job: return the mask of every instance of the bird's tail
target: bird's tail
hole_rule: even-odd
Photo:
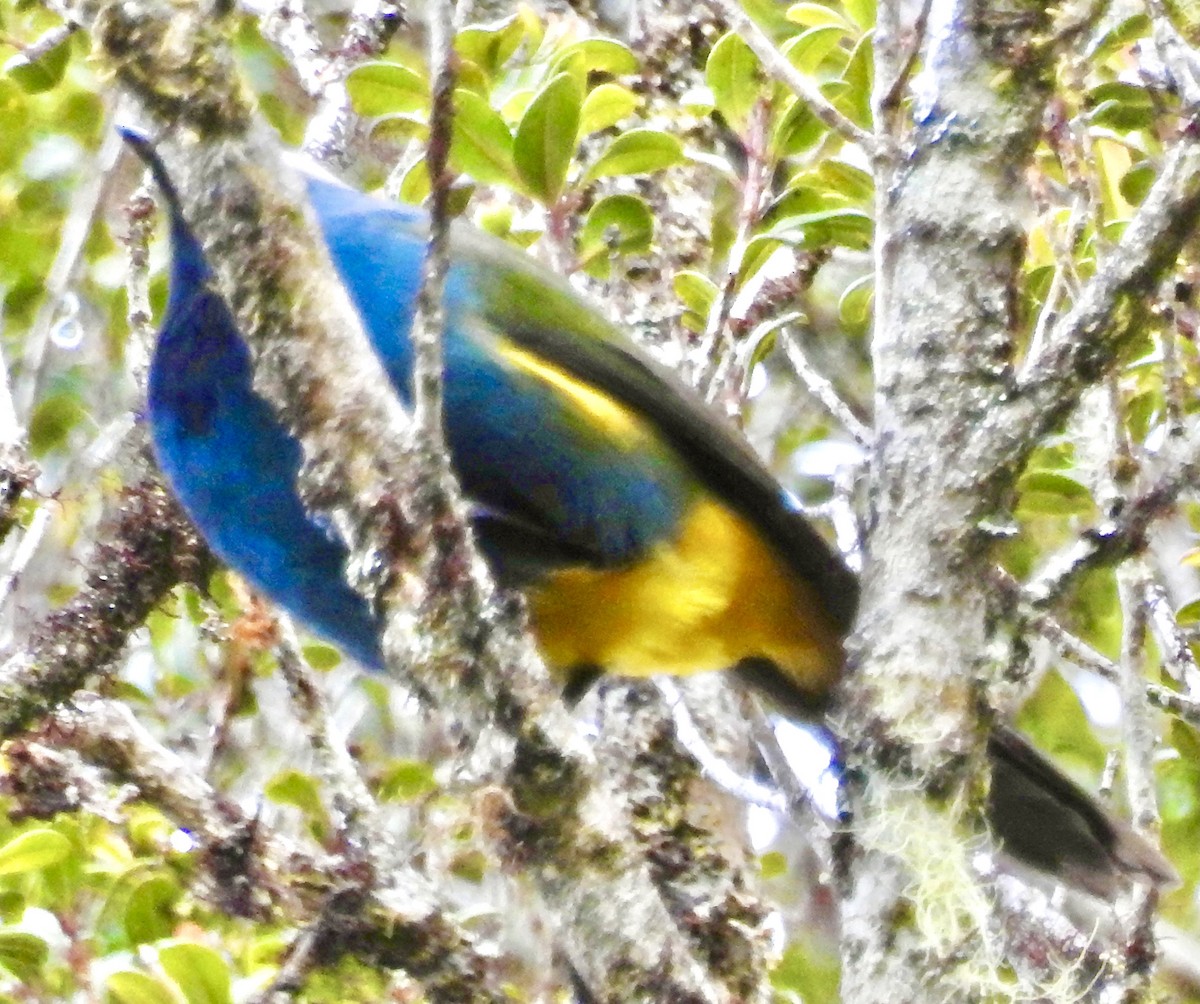
[[[1017,861],[1048,874],[1069,885],[1110,901],[1134,881],[1166,887],[1178,883],[1178,873],[1160,852],[1009,727],[996,726],[989,737],[987,750],[992,772],[987,809],[988,823],[1004,852]],[[783,714],[811,723],[815,709],[810,697],[798,691],[782,673],[757,663],[738,668],[737,675]]]
[[[996,726],[988,738],[988,756],[993,770],[988,803],[988,819],[1006,854],[1102,898],[1111,900],[1133,880],[1158,886],[1176,885],[1180,878],[1170,862],[1131,826],[1117,817],[1011,728]]]

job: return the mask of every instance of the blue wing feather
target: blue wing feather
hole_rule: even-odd
[[[576,404],[546,384],[508,364],[503,356],[508,332],[489,323],[484,269],[462,250],[458,240],[446,284],[445,423],[452,457],[466,494],[492,513],[508,516],[599,566],[627,563],[673,530],[690,493],[690,479],[676,458],[659,450],[626,450],[588,422]],[[412,381],[409,338],[427,229],[424,214],[409,207],[388,204],[333,183],[310,178],[309,195],[334,262],[363,319],[366,330],[397,391],[407,400]]]

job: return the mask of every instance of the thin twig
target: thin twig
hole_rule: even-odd
[[[1156,730],[1147,698],[1144,668],[1147,620],[1149,613],[1145,599],[1150,577],[1142,560],[1125,563],[1118,572],[1118,590],[1121,598],[1124,621],[1122,637],[1120,690],[1125,738],[1125,768],[1127,791],[1135,829],[1154,840],[1159,824],[1153,767]],[[1158,896],[1157,888],[1147,884],[1136,888],[1124,945],[1126,1004],[1145,999],[1157,956],[1154,925]]]
[[[1027,584],[1026,592],[1035,606],[1046,607],[1059,597],[1080,574],[1092,568],[1115,563],[1145,547],[1147,532],[1152,524],[1171,510],[1180,492],[1195,482],[1200,472],[1200,463],[1190,458],[1170,467],[1150,488],[1126,502],[1117,514],[1084,533],[1075,544],[1047,561],[1038,575]]]
[[[810,109],[817,118],[829,128],[870,154],[875,151],[875,140],[871,134],[854,123],[828,101],[815,84],[792,65],[760,27],[749,18],[736,0],[708,0],[710,7],[732,27],[759,59],[768,73],[791,89]]]
[[[1139,304],[1174,264],[1178,250],[1193,231],[1200,208],[1200,140],[1186,133],[1178,140],[1145,200],[1117,243],[1085,285],[1071,310],[1054,323],[1041,350],[1031,357],[1001,419],[989,428],[991,469],[1003,471],[1005,466],[1022,457],[1072,410],[1084,388],[1115,364],[1118,349],[1142,329]]]
[[[721,787],[745,803],[762,807],[781,814],[789,812],[789,800],[784,794],[751,778],[740,775],[723,759],[715,754],[701,733],[677,683],[668,677],[658,677],[654,682],[671,710],[678,742],[694,758],[705,774]]]
[[[1150,622],[1163,666],[1169,676],[1186,689],[1189,695],[1200,695],[1200,668],[1192,651],[1188,635],[1179,624],[1163,585],[1150,577],[1146,578],[1144,600],[1150,614]]]
[[[870,449],[874,438],[872,430],[857,416],[852,408],[838,393],[832,382],[817,370],[808,359],[795,336],[789,331],[783,331],[781,340],[786,356],[794,371],[808,391],[858,444],[865,449]]]
[[[18,504],[35,486],[39,470],[29,456],[25,430],[17,415],[8,368],[3,351],[0,349],[0,541],[2,543],[16,523]]]
[[[92,170],[83,172],[80,184],[75,188],[53,263],[44,281],[44,295],[25,340],[20,377],[14,393],[17,414],[27,420],[35,404],[48,354],[53,329],[71,287],[84,260],[84,249],[115,176],[112,169],[123,151],[123,142],[106,121],[101,132],[104,138],[100,151],[94,157]]]
[[[1176,28],[1166,4],[1161,0],[1147,0],[1146,5],[1152,24],[1152,36],[1157,54],[1169,73],[1187,110],[1193,111],[1200,106],[1200,58],[1192,47]]]
[[[448,463],[443,417],[443,339],[445,320],[443,296],[449,260],[448,230],[450,177],[448,167],[453,117],[453,94],[456,78],[453,49],[453,5],[451,0],[436,0],[429,6],[431,65],[433,69],[433,86],[426,160],[431,186],[429,201],[430,230],[411,338],[413,357],[413,407],[416,439],[427,477],[442,483]]]
[[[304,660],[294,628],[286,614],[278,618],[279,643],[276,648],[281,674],[287,685],[294,711],[322,770],[324,779],[332,794],[332,808],[340,820],[344,835],[350,837],[344,842],[360,845],[379,865],[385,861],[384,851],[390,843],[385,830],[377,824],[378,806],[360,775],[343,739],[335,734],[323,690]]]
[[[904,90],[907,86],[920,55],[924,42],[931,8],[933,0],[923,0],[922,6],[913,24],[912,34],[903,63],[899,66],[892,84],[876,104],[877,111],[886,113],[899,107]]]

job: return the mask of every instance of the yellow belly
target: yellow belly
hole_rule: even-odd
[[[639,564],[617,570],[571,569],[557,572],[528,593],[532,628],[547,662],[562,672],[589,665],[620,675],[685,674],[728,668],[747,658],[767,658],[804,689],[821,695],[835,682],[843,661],[841,641],[809,584],[800,580],[738,515],[714,500],[703,500],[692,507],[677,538],[659,545]]]

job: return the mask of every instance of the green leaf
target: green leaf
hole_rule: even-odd
[[[785,16],[788,21],[807,27],[834,25],[840,26],[844,29],[847,25],[844,19],[838,12],[823,4],[810,2],[794,3],[786,12]]]
[[[1080,772],[1078,768],[1084,766],[1090,772],[1102,769],[1106,756],[1106,751],[1093,732],[1089,720],[1077,694],[1057,671],[1044,674],[1033,697],[1026,702],[1018,717],[1018,726],[1029,733],[1039,746],[1060,762],[1061,766],[1078,778]]]
[[[759,868],[761,876],[767,879],[776,878],[787,875],[789,870],[786,855],[776,850],[762,854],[759,858]]]
[[[174,907],[181,895],[181,890],[174,880],[164,875],[153,875],[140,882],[131,892],[125,906],[124,921],[126,935],[132,945],[156,941],[170,936],[175,926]]]
[[[354,112],[365,117],[417,112],[427,109],[429,101],[429,85],[422,75],[397,63],[377,61],[358,65],[347,75],[346,84]]]
[[[627,88],[619,84],[609,82],[601,84],[589,92],[583,102],[580,118],[580,132],[585,135],[610,127],[633,113],[639,102],[638,97]]]
[[[428,134],[428,124],[423,115],[399,113],[378,117],[369,123],[369,135],[373,141],[385,144],[389,143],[401,148],[408,143],[414,140],[426,141]]]
[[[682,270],[675,275],[673,282],[673,289],[680,300],[690,311],[703,316],[707,316],[719,292],[718,287],[707,276],[692,270]]]
[[[832,25],[825,25],[811,28],[785,43],[782,50],[792,64],[799,70],[808,75],[815,75],[822,64],[840,45],[849,33],[844,26]]]
[[[762,236],[809,249],[833,245],[845,246],[857,250],[865,250],[870,247],[874,224],[869,214],[855,207],[838,207],[810,213],[784,217],[778,224]]]
[[[216,951],[203,945],[190,942],[179,942],[158,949],[158,960],[164,971],[178,986],[189,1004],[232,1004],[230,971],[223,958]]]
[[[861,277],[848,285],[843,291],[838,304],[839,317],[843,325],[852,330],[860,330],[870,320],[874,289],[874,275],[870,274]]]
[[[772,986],[780,993],[791,992],[808,1004],[836,1004],[840,1000],[838,989],[840,974],[838,959],[831,953],[824,952],[809,940],[791,943],[770,976]]]
[[[518,13],[490,25],[475,25],[465,28],[456,35],[454,48],[460,57],[475,64],[491,76],[495,76],[516,51],[526,34],[527,23]]]
[[[501,116],[481,97],[473,92],[459,89],[455,93],[455,110],[450,158],[451,165],[457,170],[469,174],[483,184],[502,184],[512,187],[519,187],[519,180],[513,160],[513,140],[508,128]]]
[[[339,650],[331,646],[319,643],[310,643],[302,646],[302,652],[306,662],[315,670],[322,672],[328,672],[340,664],[343,659]]]
[[[1072,478],[1056,471],[1041,470],[1027,472],[1018,480],[1018,489],[1021,493],[1018,508],[1019,512],[1055,515],[1089,514],[1095,507],[1089,491],[1084,485]]]
[[[1175,613],[1175,619],[1179,625],[1189,625],[1200,622],[1200,598],[1196,598],[1182,605]]]
[[[106,1004],[178,1004],[177,998],[164,984],[146,974],[134,971],[118,971],[110,975],[106,983]]]
[[[475,222],[478,227],[488,233],[501,238],[506,238],[513,228],[514,216],[514,208],[510,205],[504,204],[500,205],[489,205],[476,217]]]
[[[263,790],[266,797],[278,803],[296,806],[311,815],[323,814],[324,810],[317,785],[312,776],[294,769],[287,769],[277,773],[266,782]]]
[[[856,124],[865,129],[870,129],[872,120],[871,99],[874,66],[873,37],[868,33],[860,39],[852,53],[843,73],[844,90],[838,95],[829,94],[834,105]]]
[[[1193,761],[1182,756],[1165,762],[1159,773],[1159,807],[1164,824],[1181,823],[1200,813],[1200,772]]]
[[[619,251],[625,253],[636,253],[648,250],[653,236],[654,223],[652,211],[643,199],[627,194],[614,194],[599,200],[589,212],[580,233],[580,242],[585,255],[589,252],[604,249]]]
[[[422,156],[406,169],[401,179],[397,193],[400,201],[412,205],[419,205],[429,196],[431,189],[427,166]]]
[[[737,273],[739,285],[744,284],[761,269],[784,241],[772,234],[757,235],[747,242],[743,250]],[[794,243],[803,244],[803,234],[798,234]]]
[[[1122,197],[1132,205],[1139,205],[1144,199],[1156,177],[1156,173],[1152,165],[1147,161],[1142,161],[1132,167],[1124,174],[1119,183],[1119,190]]]
[[[720,38],[711,50],[705,69],[706,81],[712,92],[717,109],[734,132],[742,132],[746,127],[749,116],[756,103],[764,96],[765,90],[758,58],[735,32],[728,32]]]
[[[1111,81],[1094,87],[1087,95],[1087,102],[1091,109],[1090,119],[1092,124],[1124,131],[1145,128],[1155,122],[1156,112],[1153,100],[1146,88],[1121,81]]]
[[[517,171],[529,192],[545,205],[550,205],[557,201],[563,189],[575,149],[579,125],[582,95],[575,78],[564,72],[550,80],[537,94],[527,108],[518,126],[513,147],[513,155]]]
[[[488,73],[474,62],[464,59],[459,62],[455,83],[456,89],[469,91],[487,100],[492,91],[492,81]]]
[[[29,426],[30,449],[35,457],[39,458],[49,452],[65,447],[70,432],[86,416],[78,395],[64,391],[49,395],[38,404]]]
[[[59,863],[66,859],[71,851],[71,842],[61,833],[53,829],[37,828],[19,834],[0,848],[0,876],[18,874],[41,870]]]
[[[427,762],[419,760],[396,760],[391,763],[380,779],[377,797],[382,801],[395,802],[409,802],[423,797],[437,790],[437,784],[432,765]]]
[[[566,47],[555,59],[551,67],[551,73],[564,72],[571,64],[578,64],[584,72],[599,72],[617,76],[634,73],[639,69],[639,62],[629,47],[618,41],[606,38],[590,38],[578,41]]]
[[[614,194],[598,201],[589,212],[580,234],[580,266],[596,278],[607,278],[611,271],[611,260],[613,253],[634,254],[649,250],[653,236],[654,226],[653,214],[644,200],[629,194]]]
[[[629,131],[617,136],[585,176],[585,181],[593,181],[604,177],[650,173],[671,167],[683,161],[683,150],[680,142],[675,136],[653,129],[643,128]]]
[[[873,203],[874,191],[873,177],[866,171],[842,160],[825,160],[816,173],[816,177],[829,186],[830,190],[853,202],[869,206]]]
[[[18,891],[14,889],[0,890],[0,920],[6,923],[16,923],[21,919],[27,906],[26,898]]]
[[[877,12],[876,7],[876,0],[843,0],[843,4],[849,16],[853,19],[857,26],[865,31],[872,29],[876,23]]]
[[[826,132],[826,127],[813,113],[805,101],[791,97],[784,113],[776,118],[771,141],[771,151],[778,157],[791,156],[812,148]]]
[[[0,965],[23,981],[30,982],[37,977],[49,954],[49,948],[45,941],[34,935],[20,930],[0,930]]]
[[[1099,41],[1092,58],[1097,64],[1106,60],[1119,51],[1151,33],[1151,22],[1149,16],[1144,13],[1137,13],[1120,22]]]
[[[24,53],[18,53],[12,56],[4,63],[3,70],[25,93],[31,94],[45,92],[55,87],[62,79],[69,61],[70,51],[70,38],[68,37],[31,62]]]

